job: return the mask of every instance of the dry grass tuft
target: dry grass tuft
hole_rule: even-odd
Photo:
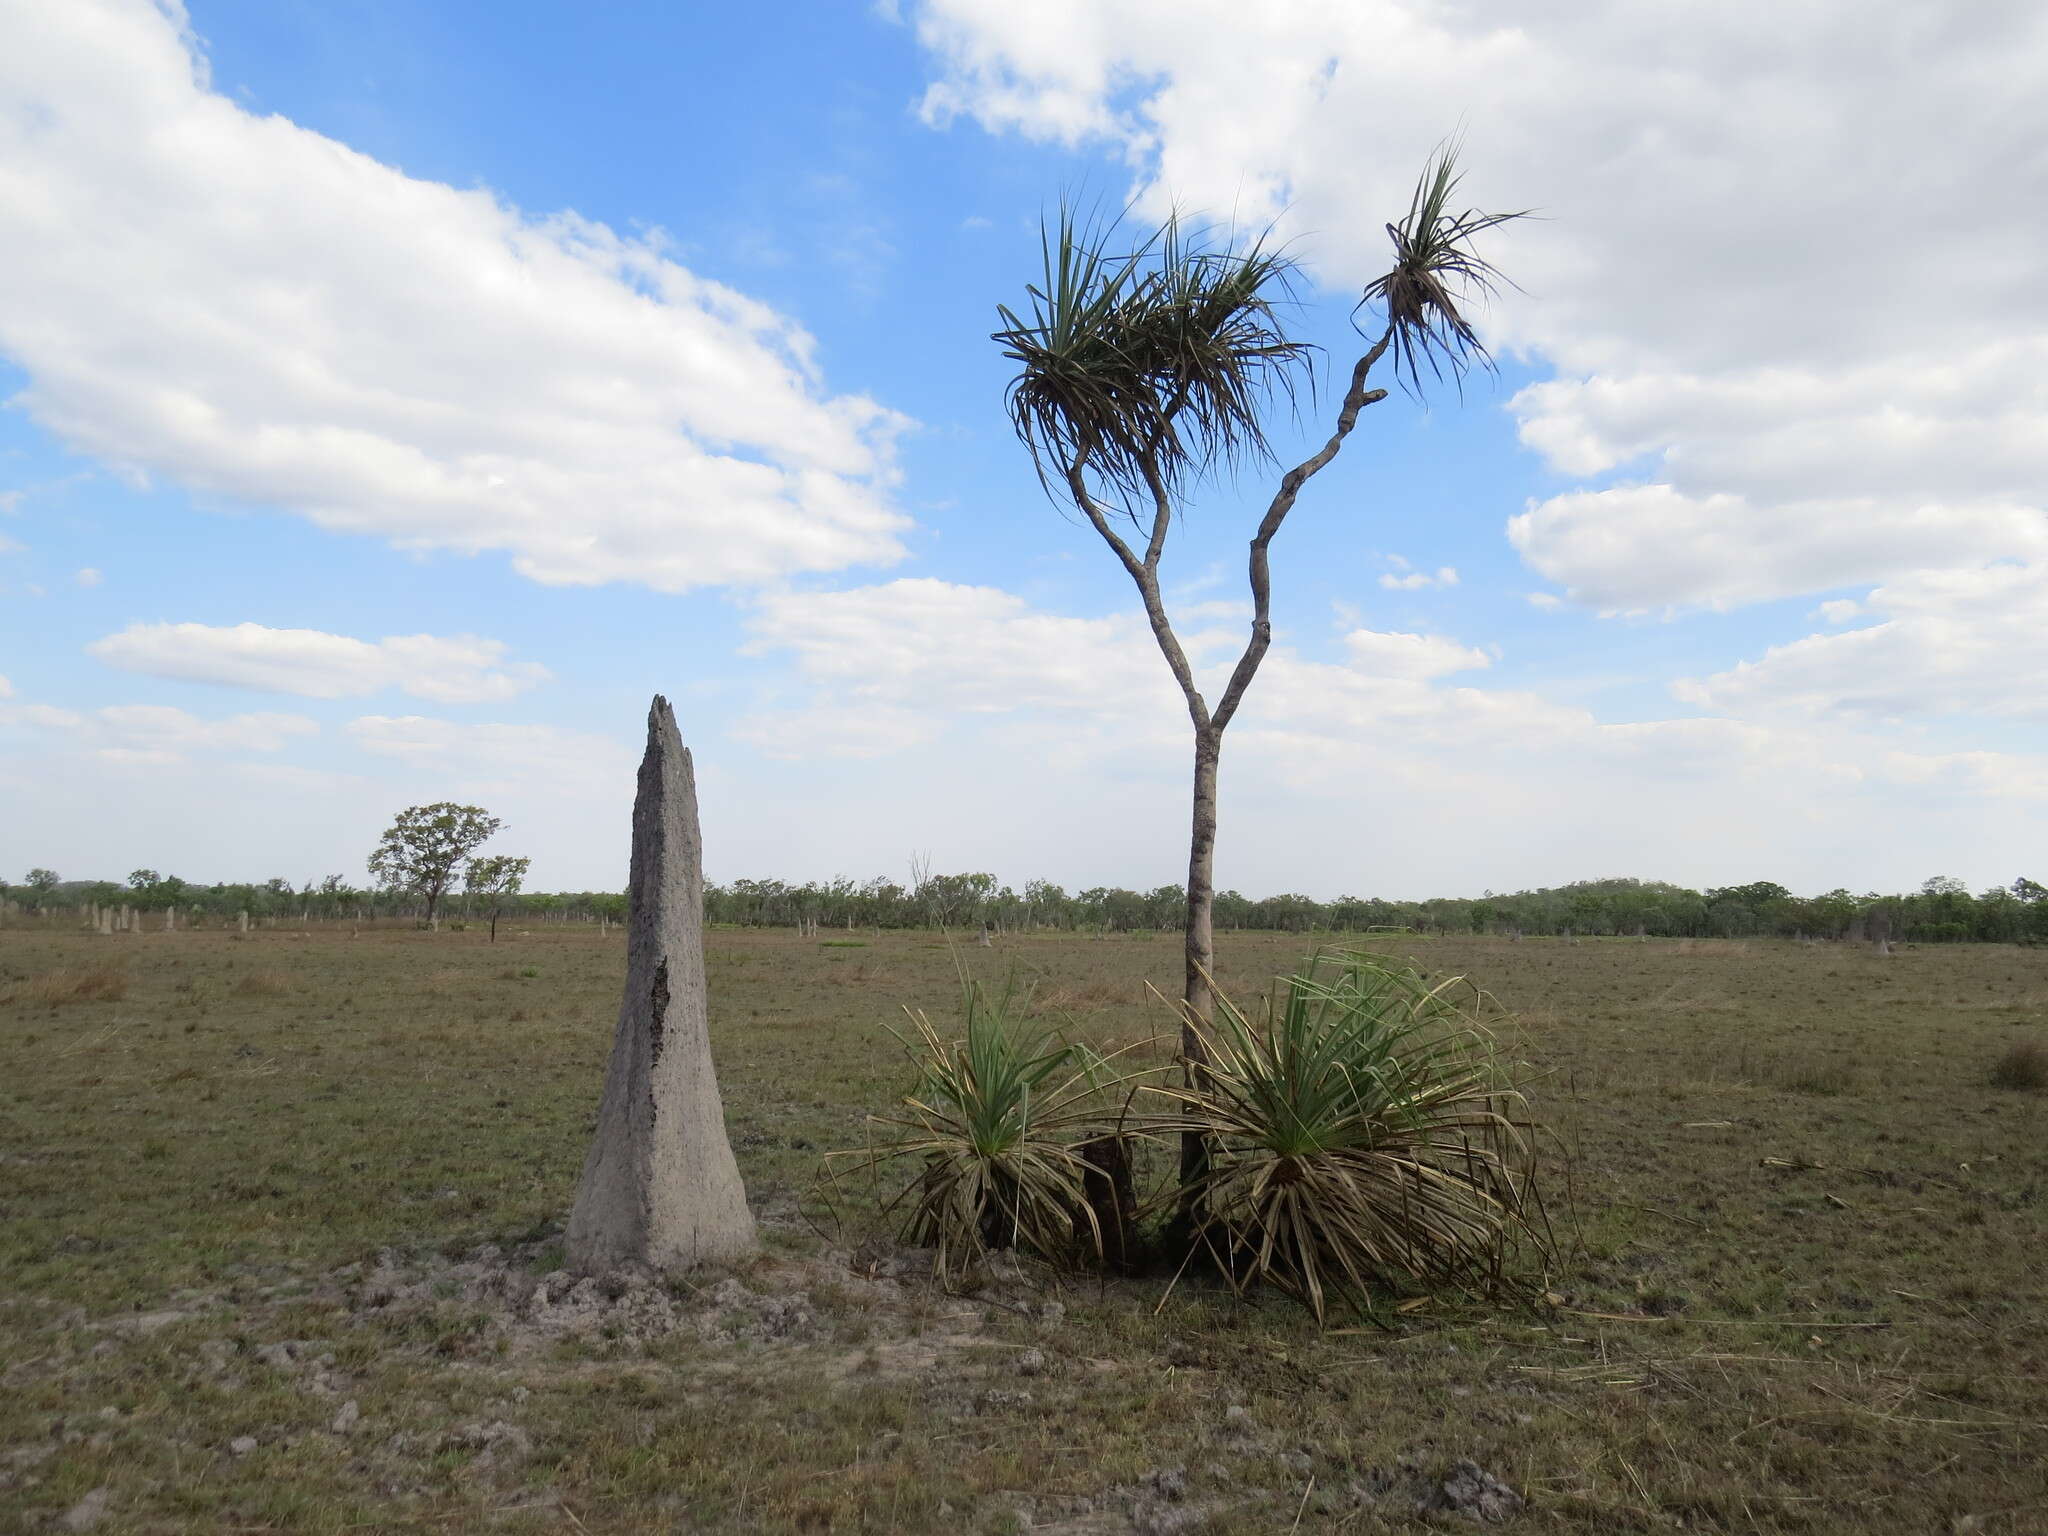
[[[1851,1063],[1830,1057],[1816,1057],[1787,1064],[1777,1074],[1777,1085],[1786,1091],[1815,1096],[1830,1097],[1854,1093],[1859,1085],[1859,1079]]]
[[[1992,1068],[1991,1081],[1995,1087],[2032,1092],[2048,1091],[2048,1042],[2037,1039],[2015,1042],[2002,1053]]]
[[[1099,1012],[1106,1008],[1133,1002],[1130,989],[1106,982],[1092,982],[1071,987],[1055,987],[1036,998],[1029,1011],[1035,1016]]]
[[[282,972],[268,971],[257,971],[246,974],[238,980],[233,990],[239,995],[272,997],[286,995],[290,990],[288,978]]]
[[[54,1007],[72,1003],[122,1000],[127,994],[129,981],[125,972],[111,965],[98,965],[84,968],[62,968],[36,975],[27,982],[20,996],[27,1001]]]

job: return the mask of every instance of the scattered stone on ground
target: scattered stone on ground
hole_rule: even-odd
[[[1501,1522],[1520,1512],[1525,1503],[1520,1494],[1492,1474],[1468,1459],[1453,1463],[1450,1474],[1440,1484],[1432,1497],[1430,1508],[1450,1511],[1488,1522]]]
[[[1349,1493],[1356,1504],[1411,1509],[1415,1514],[1450,1513],[1481,1523],[1501,1523],[1521,1512],[1526,1500],[1509,1485],[1467,1458],[1454,1461],[1445,1475],[1429,1470],[1419,1456],[1402,1457],[1392,1469],[1374,1469],[1350,1483]]]
[[[1054,1377],[1050,1350],[1016,1339],[1006,1354],[973,1355],[994,1319],[1052,1328],[1064,1320],[1065,1306],[1026,1289],[1035,1277],[1014,1266],[992,1265],[975,1292],[936,1299],[929,1252],[871,1244],[854,1251],[828,1249],[812,1258],[757,1258],[734,1275],[669,1277],[635,1264],[588,1276],[560,1268],[558,1232],[515,1244],[479,1246],[464,1253],[382,1251],[290,1296],[263,1291],[255,1305],[334,1304],[342,1326],[462,1319],[457,1353],[479,1363],[544,1358],[564,1338],[588,1338],[605,1352],[633,1353],[674,1335],[710,1346],[793,1348],[831,1337],[812,1298],[859,1312],[864,1337],[852,1351],[835,1344],[819,1378],[829,1383],[928,1373],[963,1350],[981,1363],[943,1392],[956,1418],[1037,1412],[1039,1393],[987,1379]],[[1284,1483],[1298,1496],[1317,1463],[1309,1449],[1283,1441],[1226,1382],[1217,1383],[1213,1462],[1157,1469],[1136,1482],[1086,1496],[1034,1495],[1027,1512],[1039,1536],[1180,1536]],[[1476,1462],[1412,1454],[1392,1465],[1312,1486],[1316,1514],[1371,1508],[1385,1516],[1501,1524],[1525,1510],[1523,1496]],[[255,1385],[268,1371],[331,1401],[320,1420],[333,1435],[362,1437],[367,1428],[356,1382],[337,1366],[338,1338],[211,1338],[192,1341],[188,1379],[225,1392]],[[515,1422],[532,1389],[508,1381],[497,1398],[471,1398],[470,1415],[448,1428],[418,1432],[383,1430],[360,1454],[385,1457],[464,1451],[476,1473],[516,1481],[534,1453],[537,1430]],[[69,1313],[56,1324],[151,1332],[237,1301],[181,1294],[176,1309],[93,1323]],[[50,1528],[91,1530],[110,1514],[111,1490],[95,1490]],[[268,1443],[288,1450],[297,1437],[279,1430],[232,1439],[226,1449],[243,1458]],[[65,1444],[99,1433],[106,1411],[54,1427],[52,1443]],[[0,1485],[28,1486],[34,1457],[0,1458]],[[548,1509],[551,1496],[543,1489],[493,1514]],[[392,1482],[391,1497],[413,1496],[409,1485]]]
[[[1157,1496],[1172,1502],[1179,1502],[1185,1499],[1188,1489],[1188,1478],[1184,1466],[1157,1470],[1143,1478],[1143,1485]]]
[[[524,1429],[502,1420],[462,1424],[446,1432],[439,1441],[441,1450],[465,1449],[477,1451],[474,1466],[485,1469],[512,1466],[525,1459],[532,1452],[532,1439]]]
[[[817,1317],[807,1288],[756,1291],[734,1276],[694,1290],[685,1282],[671,1282],[645,1266],[628,1265],[597,1275],[579,1275],[565,1268],[537,1274],[544,1245],[531,1243],[509,1253],[487,1243],[453,1263],[431,1256],[412,1258],[385,1249],[368,1265],[350,1265],[334,1274],[343,1301],[356,1316],[378,1313],[404,1316],[454,1300],[485,1315],[480,1338],[505,1342],[514,1354],[568,1335],[602,1336],[627,1353],[683,1329],[706,1342],[763,1342],[801,1339],[817,1331]],[[855,1276],[833,1274],[829,1254],[824,1262],[765,1267],[771,1283],[796,1281],[860,1286]],[[258,1355],[273,1363],[281,1356],[278,1346],[267,1346]],[[886,1294],[902,1295],[900,1287],[888,1286]],[[749,1272],[758,1280],[764,1265]]]

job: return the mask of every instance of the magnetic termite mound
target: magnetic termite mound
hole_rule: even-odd
[[[755,1230],[726,1130],[709,1042],[702,934],[703,896],[701,842],[692,762],[665,697],[653,698],[633,813],[625,987],[594,1136],[580,1179],[566,1234],[568,1263],[587,1273],[640,1263],[666,1272],[745,1255],[756,1247]]]

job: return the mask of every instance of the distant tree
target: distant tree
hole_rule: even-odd
[[[128,886],[138,892],[146,890],[160,883],[162,878],[158,871],[146,868],[133,870],[128,877]]]
[[[1042,880],[1033,880],[1026,883],[1023,895],[1025,907],[1023,920],[1027,925],[1058,926],[1064,917],[1069,899],[1065,890],[1057,884]]]
[[[1062,208],[1056,227],[1043,230],[1044,269],[1023,315],[999,306],[1002,328],[992,338],[1020,368],[1007,393],[1012,423],[1050,496],[1069,502],[1102,540],[1135,584],[1153,637],[1183,696],[1195,739],[1188,875],[1183,893],[1185,943],[1183,1056],[1194,1073],[1202,1054],[1200,1027],[1210,1020],[1218,771],[1224,734],[1271,645],[1270,548],[1305,484],[1336,458],[1365,408],[1386,396],[1368,377],[1384,356],[1419,394],[1419,365],[1460,377],[1469,363],[1491,361],[1461,307],[1486,292],[1496,274],[1472,249],[1473,238],[1519,215],[1454,210],[1455,152],[1446,147],[1426,165],[1404,219],[1387,227],[1394,247],[1392,268],[1367,286],[1354,312],[1377,309],[1384,327],[1352,367],[1329,437],[1312,455],[1285,471],[1249,542],[1250,634],[1226,684],[1211,704],[1171,623],[1159,575],[1162,556],[1195,482],[1214,468],[1273,460],[1265,430],[1266,407],[1275,392],[1292,404],[1312,347],[1288,335],[1283,320],[1295,263],[1260,240],[1242,247],[1212,245],[1174,218],[1134,240],[1112,222],[1088,226]],[[1183,1182],[1199,1173],[1204,1149],[1193,1135],[1183,1145]]]
[[[426,919],[430,925],[435,921],[440,901],[476,848],[489,839],[503,824],[479,807],[440,802],[402,810],[366,862],[369,873],[384,889],[416,895],[424,902]]]
[[[490,907],[490,942],[495,942],[495,928],[505,899],[519,893],[530,864],[530,858],[499,855],[485,858],[471,858],[467,868],[466,889],[469,894],[487,901]]]
[[[5,888],[14,900],[25,909],[40,911],[49,904],[60,882],[59,876],[53,871],[41,868],[35,868],[28,871],[23,884]]]
[[[2015,880],[2010,888],[2014,897],[2023,902],[2032,903],[2048,898],[2048,888],[2028,878],[2022,877]]]
[[[994,874],[979,872],[950,875],[932,875],[927,872],[923,874],[913,894],[931,921],[942,927],[979,921],[986,904],[996,893],[998,882]]]

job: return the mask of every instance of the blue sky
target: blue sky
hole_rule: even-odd
[[[1421,896],[1627,873],[1699,884],[1898,887],[1944,872],[1983,886],[2029,871],[2042,826],[2048,618],[2048,309],[2036,292],[2048,30],[2029,6],[1985,6],[1960,26],[1910,6],[1880,24],[1844,3],[1763,30],[1743,5],[1682,6],[1653,31],[1591,5],[1501,28],[1402,1],[1296,0],[1248,20],[1228,6],[1125,0],[791,7],[775,30],[715,7],[245,4],[1,0],[0,378],[0,871],[115,877],[144,864],[198,879],[353,876],[393,810],[429,798],[486,803],[544,887],[618,886],[633,756],[648,694],[670,693],[699,760],[712,877],[901,874],[910,858],[1076,885],[1165,883],[1184,863],[1186,725],[1123,575],[1089,532],[1044,499],[1002,413],[1007,368],[987,334],[1034,271],[1039,214],[1065,194],[1277,225],[1306,266],[1298,330],[1348,370],[1351,307],[1430,148],[1459,131],[1472,201],[1544,212],[1486,249],[1523,287],[1483,313],[1500,377],[1372,408],[1337,464],[1310,485],[1275,549],[1279,642],[1226,749],[1220,882],[1246,890]],[[1175,535],[1165,583],[1200,657],[1223,667],[1244,630],[1242,547],[1272,475],[1204,486]],[[1275,442],[1296,458],[1329,422],[1331,389]]]

